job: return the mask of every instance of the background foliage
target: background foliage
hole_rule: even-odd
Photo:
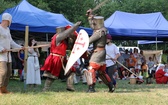
[[[86,14],[86,12],[89,8],[93,8],[104,0],[26,0],[29,2],[33,5],[41,9],[52,12],[56,13],[60,13],[64,15],[64,16],[72,22],[74,23],[81,20],[83,22],[83,26],[88,26],[85,14]],[[167,20],[168,18],[168,4],[167,0],[109,0],[108,2],[95,12],[95,14],[104,16],[105,18],[105,19],[112,15],[116,10],[117,10],[134,13],[145,13],[160,12],[164,15]],[[18,4],[22,0],[0,0],[0,13],[2,13],[5,9],[10,8]]]

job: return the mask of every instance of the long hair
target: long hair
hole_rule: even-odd
[[[34,39],[36,38],[32,37],[29,39],[28,46],[32,46],[32,40],[36,40]],[[37,48],[35,48],[33,49],[37,52],[38,51]],[[34,46],[37,46],[37,43],[35,43]]]
[[[36,38],[32,37],[29,39],[28,46],[32,46],[32,40],[36,40],[34,39]],[[36,45],[37,44],[33,45],[36,46]]]

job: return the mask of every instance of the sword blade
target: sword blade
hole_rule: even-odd
[[[94,8],[91,10],[94,11],[98,9],[108,1],[109,0],[105,0],[99,4]]]

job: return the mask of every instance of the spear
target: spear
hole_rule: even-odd
[[[42,44],[44,45],[40,45],[29,47],[24,47],[24,49],[33,48],[45,47],[49,47],[51,45],[49,44]],[[16,49],[11,49],[7,50],[7,52],[16,51],[23,50],[23,48],[14,48]]]

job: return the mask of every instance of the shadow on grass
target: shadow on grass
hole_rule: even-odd
[[[19,81],[19,79],[15,78],[14,79],[10,79],[9,83],[8,90],[14,93],[20,93],[24,94],[25,93],[36,94],[40,93],[49,94],[51,92],[73,92],[71,91],[67,91],[66,88],[66,82],[62,82],[61,80],[55,80],[51,86],[50,90],[45,92],[42,91],[42,88],[43,90],[45,80],[42,80],[42,84],[37,86],[38,87],[32,88],[31,88],[23,82]],[[80,83],[76,85],[74,85],[75,89],[75,92],[86,92],[87,88],[87,85]]]
[[[7,89],[14,93],[29,94],[38,94],[40,93],[49,94],[53,92],[57,92],[55,93],[62,92],[71,92],[66,90],[66,82],[61,82],[61,80],[55,80],[51,87],[50,91],[44,92],[41,90],[43,89],[45,80],[42,80],[42,84],[37,86],[36,88],[30,88],[23,82],[19,81],[20,80],[18,78],[10,79],[9,85]],[[126,93],[143,92],[151,92],[151,90],[156,89],[161,89],[168,88],[168,85],[164,84],[160,84],[160,85],[155,83],[153,84],[148,85],[144,83],[142,84],[128,84],[129,80],[117,80],[117,87],[114,93]],[[78,92],[80,93],[81,92],[83,93],[87,91],[88,87],[87,85],[83,84],[81,82],[76,85],[74,85],[75,89],[75,93]],[[108,92],[108,88],[105,84],[101,83],[103,84],[96,83],[96,84],[95,88],[97,92],[101,92],[103,91]]]

